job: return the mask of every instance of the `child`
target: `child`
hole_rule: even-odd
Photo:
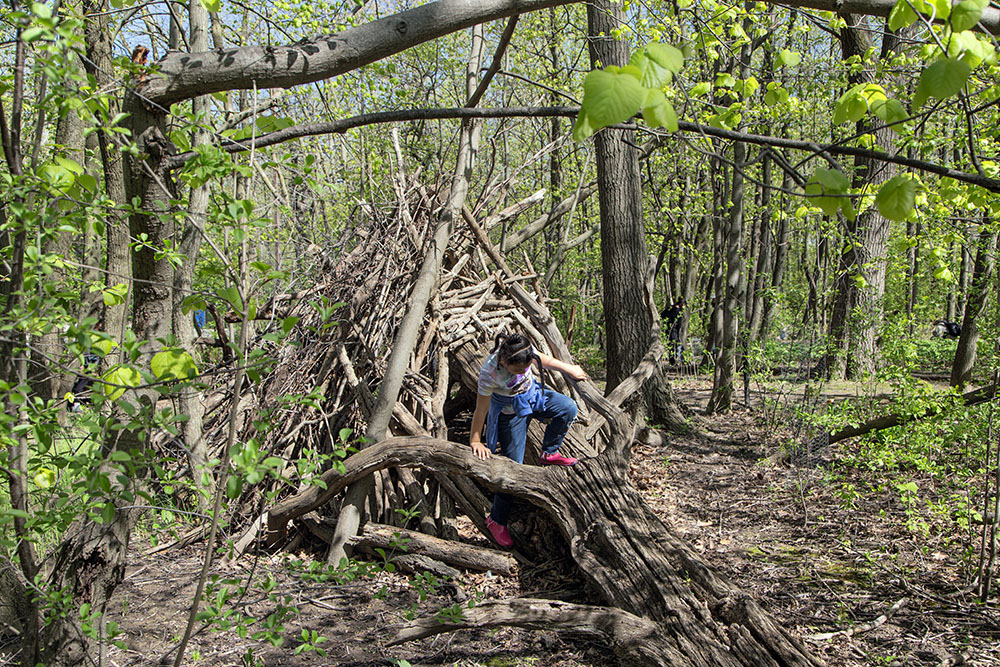
[[[533,417],[550,420],[544,434],[540,464],[573,466],[577,459],[559,454],[558,449],[577,414],[577,405],[569,397],[544,387],[544,369],[558,370],[577,380],[586,379],[586,374],[579,365],[566,363],[536,351],[527,338],[517,333],[503,338],[498,335],[496,347],[484,364],[479,374],[477,402],[471,425],[470,443],[476,456],[485,461],[500,446],[500,453],[519,463],[523,462],[528,425]],[[485,523],[497,543],[505,548],[513,545],[507,526],[513,500],[509,494],[496,493],[491,512]],[[543,380],[540,386],[535,380],[531,370],[531,360],[538,360]],[[486,427],[486,445],[481,439],[484,423]]]

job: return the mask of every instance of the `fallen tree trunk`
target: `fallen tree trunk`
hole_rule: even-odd
[[[590,387],[580,385],[581,394],[608,420],[613,435],[611,443],[603,452],[570,468],[524,466],[496,456],[484,461],[476,458],[467,446],[429,438],[400,437],[388,439],[348,458],[343,473],[331,469],[322,478],[332,494],[354,481],[386,467],[417,466],[441,475],[470,477],[492,490],[513,494],[545,510],[570,547],[571,555],[592,587],[613,610],[607,613],[620,619],[638,618],[637,630],[625,632],[615,645],[627,654],[630,665],[743,666],[765,667],[821,665],[789,631],[776,623],[754,602],[716,574],[654,514],[628,479],[625,455],[628,449],[620,414]],[[268,516],[273,531],[301,508],[306,492],[276,505]],[[633,640],[637,633],[651,641]]]

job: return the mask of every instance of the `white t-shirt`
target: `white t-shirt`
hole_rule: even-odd
[[[511,396],[523,393],[530,388],[534,380],[531,364],[528,366],[524,373],[515,375],[499,364],[496,353],[490,355],[484,363],[479,374],[477,391],[479,395],[486,396],[496,393],[502,396]],[[532,347],[532,354],[537,354],[536,349]]]

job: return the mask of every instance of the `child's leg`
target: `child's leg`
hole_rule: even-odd
[[[548,454],[557,452],[570,426],[577,416],[578,409],[576,404],[571,398],[547,388],[544,392],[544,408],[541,412],[537,412],[532,415],[544,419],[550,420],[545,431],[542,445],[543,453]]]
[[[525,448],[527,428],[531,416],[505,415],[500,415],[498,423],[498,452],[518,463],[523,463]],[[496,493],[490,515],[495,522],[506,527],[514,499],[510,494]]]

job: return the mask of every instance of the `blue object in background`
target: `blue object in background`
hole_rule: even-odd
[[[193,315],[194,319],[194,325],[199,336],[201,333],[206,324],[206,314],[205,310],[196,310]]]

